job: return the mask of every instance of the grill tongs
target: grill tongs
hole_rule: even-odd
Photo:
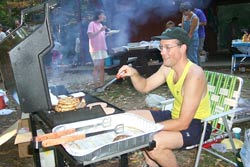
[[[84,138],[101,134],[111,132],[115,132],[116,134],[123,133],[124,131],[124,124],[119,124],[114,127],[115,128],[101,130],[97,131],[83,133],[83,130],[86,130],[87,128],[96,127],[101,124],[102,124],[103,127],[107,127],[107,121],[104,119],[102,123],[99,123],[95,125],[92,125],[75,128],[68,129],[50,133],[45,134],[35,137],[35,148],[44,147],[48,147],[64,144],[78,140],[84,139]],[[73,134],[76,132],[80,132],[81,133]]]

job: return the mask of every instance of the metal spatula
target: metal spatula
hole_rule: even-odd
[[[101,87],[96,89],[96,92],[100,92],[98,93],[103,92],[104,92],[106,88],[117,80],[121,78],[121,76],[127,71],[122,71],[121,73],[116,75],[116,77]],[[128,64],[128,66],[132,67],[132,64]]]
[[[96,89],[96,92],[100,92],[98,93],[103,92],[104,92],[106,88],[117,80],[121,78],[121,76],[124,72],[123,71],[120,75],[116,75],[116,77],[101,87]]]
[[[119,124],[115,126],[116,127],[112,129],[108,129],[94,132],[84,133],[76,135],[70,135],[57,138],[53,139],[49,139],[42,141],[42,146],[45,147],[49,147],[53,146],[67,143],[86,138],[87,137],[98,135],[105,133],[112,132],[114,131],[117,134],[124,132],[124,124]]]
[[[80,132],[86,130],[86,129],[95,128],[99,126],[102,126],[103,128],[107,127],[111,125],[111,118],[104,118],[102,121],[94,124],[89,125],[76,128],[64,129],[65,128],[63,124],[63,126],[57,126],[58,130],[55,131],[57,132],[53,132],[40,135],[35,138],[36,143],[37,142],[41,142],[45,140],[51,139],[55,139],[61,137],[77,132]]]

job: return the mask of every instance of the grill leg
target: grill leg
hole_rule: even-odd
[[[39,150],[40,149],[33,148],[35,146],[32,146],[33,152],[33,157],[35,166],[37,167],[41,167],[40,157]],[[30,117],[30,126],[33,138],[35,136],[37,136],[36,129],[35,125],[36,125],[35,121],[32,114],[31,112]]]
[[[120,167],[128,167],[128,154],[123,154],[122,156],[121,154]]]
[[[235,70],[235,60],[236,62],[235,58],[236,59],[234,55],[232,55],[231,68],[231,74],[233,74]]]

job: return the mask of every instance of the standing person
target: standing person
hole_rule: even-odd
[[[75,47],[74,51],[75,49],[75,54],[73,62],[74,67],[75,66],[80,65],[80,36],[79,38],[80,34],[78,34],[75,40]]]
[[[199,42],[198,55],[200,55],[200,54],[204,49],[205,34],[205,26],[207,25],[207,21],[206,17],[204,13],[201,9],[195,8],[194,8],[193,12],[196,14],[199,19],[199,25],[198,32],[199,38]],[[199,56],[198,57],[199,59]]]
[[[0,43],[6,36],[5,32],[3,32],[3,27],[1,23],[0,26]]]
[[[184,2],[180,4],[180,10],[182,13],[183,14],[182,19],[182,28],[187,32],[188,32],[189,37],[191,40],[190,47],[189,45],[188,52],[188,58],[194,63],[199,65],[198,56],[199,38],[198,32],[199,24],[199,19],[196,14],[192,11],[193,9],[193,8],[190,2]]]
[[[20,25],[20,23],[18,19],[15,19],[15,28],[18,28]]]
[[[60,42],[55,39],[54,40],[54,46],[52,50],[52,65],[54,69],[55,67],[56,69],[57,65],[62,64],[63,55],[62,52],[63,47],[62,46]]]
[[[228,25],[229,30],[228,34],[230,35],[227,35],[228,39],[227,40],[227,47],[229,50],[231,54],[237,54],[241,53],[236,47],[232,47],[232,40],[239,39],[241,38],[241,34],[240,34],[241,32],[239,26],[239,18],[237,17],[232,17],[232,18]]]
[[[230,41],[229,40],[230,46],[232,41],[232,40],[237,39],[241,38],[240,37],[240,33],[241,33],[239,26],[239,21],[238,17],[233,17],[229,23],[228,25],[229,29],[229,33]]]
[[[181,148],[199,143],[203,127],[201,120],[210,116],[211,114],[210,101],[208,92],[207,83],[204,72],[201,67],[191,62],[187,57],[187,52],[190,42],[189,34],[186,31],[179,27],[174,27],[166,30],[159,36],[155,38],[161,39],[159,49],[160,47],[163,63],[159,70],[148,78],[144,78],[139,74],[137,70],[132,67],[125,65],[119,69],[118,74],[122,74],[122,78],[126,77],[130,77],[133,85],[136,90],[143,93],[147,93],[155,89],[166,82],[174,98],[174,102],[172,111],[160,111],[138,110],[128,111],[140,115],[147,119],[163,125],[163,129],[159,132],[155,134],[153,138],[156,142],[156,147],[151,151],[145,151],[145,156],[147,164],[151,167],[161,166],[164,167],[174,167],[178,166],[173,150],[176,149]],[[207,128],[205,139],[209,139],[211,132],[211,125],[209,124]]]
[[[99,10],[97,11],[96,11],[94,16],[94,20],[89,23],[87,32],[89,39],[89,50],[91,57],[93,61],[94,67],[93,75],[94,83],[96,88],[100,87],[104,85],[104,59],[108,57],[107,51],[106,38],[106,34],[105,30],[108,28],[101,23],[106,20],[106,17],[103,10]]]

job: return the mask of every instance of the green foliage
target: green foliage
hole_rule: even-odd
[[[219,31],[219,45],[222,49],[229,48],[231,45],[231,36],[230,23],[234,17],[238,19],[236,23],[235,24],[235,29],[237,29],[237,32],[236,32],[238,40],[239,38],[240,40],[243,34],[242,30],[240,29],[247,28],[250,26],[249,14],[250,10],[250,4],[248,3],[243,3],[241,4],[223,5],[218,7],[218,19],[219,23],[218,27]]]
[[[0,22],[2,25],[6,25],[6,24],[8,21],[8,11],[6,9],[6,2],[4,2],[4,0],[0,2]]]
[[[15,24],[14,23],[15,19],[16,19],[20,20],[20,16],[22,8],[8,8],[7,3],[7,1],[12,1],[10,0],[1,0],[0,3],[0,22],[2,25],[12,29],[15,28]],[[33,0],[32,6],[39,4],[42,1],[40,0]],[[22,0],[15,0],[15,2],[20,2],[24,0]]]
[[[7,0],[1,0],[0,5],[0,22],[3,26],[11,28],[15,27],[14,26],[14,20],[20,18],[20,13],[21,9],[13,9],[9,10],[7,7]]]

